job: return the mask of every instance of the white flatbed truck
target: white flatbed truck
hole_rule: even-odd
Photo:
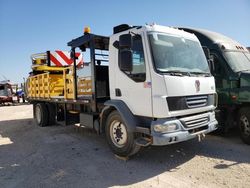
[[[80,37],[72,40],[68,44],[71,48],[72,66],[52,69],[49,56],[45,56],[43,61],[39,61],[39,65],[34,68],[32,76],[28,77],[27,88],[29,101],[34,104],[34,116],[38,125],[43,126],[56,123],[56,121],[63,121],[67,124],[75,122],[95,130],[100,134],[105,133],[109,146],[114,153],[119,156],[127,157],[137,153],[142,146],[154,145],[161,146],[181,142],[198,137],[202,137],[206,134],[217,129],[217,124],[214,111],[217,104],[217,98],[214,79],[209,70],[209,66],[200,44],[195,35],[173,28],[158,25],[134,26],[124,24],[114,27],[114,33],[109,37],[92,34],[87,31]],[[75,54],[79,48],[82,52],[84,57],[89,58],[90,62],[85,62],[82,69],[77,68],[77,58]],[[37,63],[35,58],[33,64]],[[43,68],[38,68],[42,64]],[[43,71],[44,66],[47,71]],[[56,88],[56,84],[61,85]]]

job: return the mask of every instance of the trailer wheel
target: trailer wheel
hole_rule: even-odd
[[[48,112],[45,104],[43,103],[37,103],[35,106],[35,117],[37,125],[41,126],[42,127],[47,126],[48,124]]]
[[[106,137],[109,145],[112,151],[119,156],[126,157],[136,154],[140,149],[140,146],[136,145],[134,133],[130,132],[128,132],[127,126],[123,120],[118,112],[119,111],[113,111],[108,117],[107,122],[105,127]]]
[[[247,144],[250,144],[250,108],[242,108],[239,112],[239,117],[238,121],[241,137],[243,141]]]
[[[48,125],[54,125],[56,122],[56,109],[55,105],[50,103],[46,103],[46,105],[48,112]]]

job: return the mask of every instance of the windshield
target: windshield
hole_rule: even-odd
[[[5,90],[5,88],[2,84],[0,87],[0,96],[7,96],[7,90]]]
[[[250,53],[246,52],[242,52],[233,51],[229,52],[225,52],[225,57],[227,60],[229,64],[233,71],[238,72],[246,70],[250,70]]]
[[[199,43],[195,41],[179,37],[171,36],[160,33],[150,33],[149,36],[152,49],[153,57],[156,69],[161,72],[171,72],[171,71],[175,72],[198,73],[210,73],[207,61],[203,51]]]

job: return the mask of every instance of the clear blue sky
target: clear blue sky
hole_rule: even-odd
[[[208,29],[224,34],[236,40],[246,46],[250,46],[250,0],[211,0],[207,1],[197,0],[105,0],[91,0],[91,1],[77,0],[0,0],[0,80],[3,80],[3,75],[12,81],[18,83],[22,82],[23,77],[27,77],[31,67],[30,54],[35,53],[44,52],[48,50],[53,50],[57,49],[68,50],[67,42],[81,35],[84,26],[89,25],[93,33],[104,35],[111,35],[113,26],[123,23],[127,23],[131,25],[143,25],[146,23],[155,23],[168,26],[184,26]]]

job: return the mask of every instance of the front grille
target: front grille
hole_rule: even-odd
[[[183,110],[193,108],[195,108],[207,106],[214,105],[214,101],[215,99],[214,94],[210,94],[208,95],[200,95],[184,96],[172,97],[168,97],[166,98],[168,105],[169,110],[172,111]]]
[[[204,96],[198,96],[186,97],[186,102],[188,107],[190,108],[194,108],[206,106],[208,101],[208,96],[206,95],[202,95]]]
[[[185,127],[189,129],[189,128],[193,128],[198,127],[207,126],[209,122],[209,114],[205,113],[207,114],[203,114],[189,117],[185,117],[180,119],[182,123],[184,126]]]

